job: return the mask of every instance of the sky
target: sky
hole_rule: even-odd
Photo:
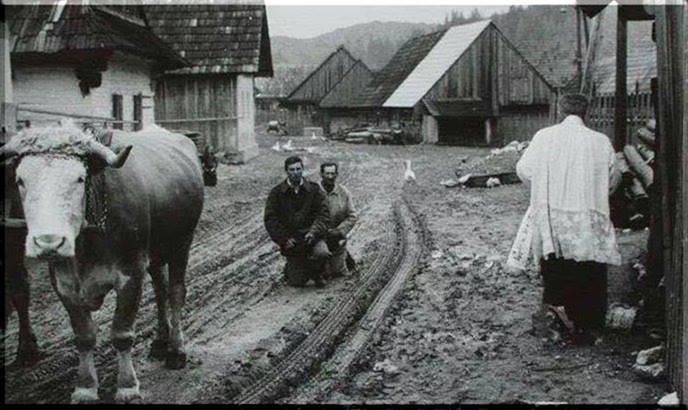
[[[444,22],[444,17],[453,10],[462,11],[465,16],[469,15],[475,7],[480,11],[481,15],[487,17],[494,12],[502,13],[507,11],[510,6],[450,6],[440,5],[432,6],[408,5],[386,6],[382,5],[368,6],[345,5],[341,6],[323,6],[277,5],[271,4],[270,0],[266,0],[269,30],[271,36],[285,36],[297,38],[310,38],[341,28],[351,26],[356,24],[377,21],[389,21],[423,23],[436,24]]]

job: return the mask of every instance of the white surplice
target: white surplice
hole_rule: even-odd
[[[550,254],[578,261],[592,261],[617,265],[621,263],[614,228],[609,216],[609,185],[610,169],[614,162],[614,150],[607,136],[586,127],[580,117],[571,115],[558,124],[538,131],[517,164],[517,173],[522,180],[530,183],[530,205],[523,219],[507,261],[507,266],[524,270],[531,255],[537,264],[541,257]]]

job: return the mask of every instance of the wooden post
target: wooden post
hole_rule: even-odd
[[[3,81],[2,100],[0,104],[0,126],[4,128],[7,132],[12,132],[16,131],[17,115],[16,105],[13,104],[13,92],[11,68],[10,53],[9,25],[5,18],[0,23],[0,53],[2,56],[2,71]]]
[[[682,200],[682,215],[680,215],[683,230],[682,235],[682,296],[683,314],[681,342],[679,343],[683,346],[682,359],[682,384],[680,388],[680,397],[683,404],[688,403],[688,377],[686,373],[688,369],[688,330],[688,307],[686,307],[688,296],[688,154],[684,151],[688,150],[688,14],[684,7],[683,14],[683,23],[682,27],[677,27],[677,31],[682,37],[679,43],[684,51],[683,56],[683,124],[682,141],[683,151],[679,154],[681,155],[682,171],[679,181],[682,192],[680,193]]]
[[[686,198],[685,151],[688,147],[683,129],[684,115],[683,80],[684,70],[683,54],[685,50],[683,6],[665,6],[657,8],[656,19],[657,67],[659,95],[658,136],[660,143],[659,161],[662,192],[662,221],[664,237],[664,248],[663,259],[666,296],[667,354],[665,363],[669,380],[675,389],[682,395],[681,400],[685,402],[687,398],[685,392],[686,330],[684,326],[686,311],[685,299],[688,295],[683,292],[685,276],[688,272],[684,270],[685,262],[685,225],[688,221],[685,216],[688,205]]]
[[[582,65],[582,54],[581,27],[582,22],[581,19],[581,10],[577,7],[575,8],[576,16],[576,42],[577,46],[576,51],[576,70],[577,78],[579,82],[579,88],[583,80],[582,76],[583,72]]]
[[[627,96],[627,88],[626,84],[627,74],[627,21],[623,14],[623,6],[617,6],[617,39],[616,62],[616,94],[614,124],[614,147],[617,152],[621,150],[626,143],[626,124],[627,108],[626,104]]]

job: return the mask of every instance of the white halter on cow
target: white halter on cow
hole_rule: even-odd
[[[1,156],[15,156],[16,176],[27,225],[26,256],[49,261],[52,284],[70,316],[80,360],[77,383],[72,398],[73,403],[98,400],[98,383],[93,356],[97,330],[90,313],[100,307],[106,294],[114,289],[118,296],[112,327],[112,342],[118,353],[119,367],[116,401],[129,401],[140,397],[139,384],[133,366],[131,350],[134,339],[133,326],[141,296],[142,281],[147,269],[152,278],[158,306],[158,335],[153,344],[153,356],[166,358],[168,368],[185,367],[186,358],[181,323],[181,313],[185,296],[184,280],[193,233],[203,207],[203,177],[195,146],[188,138],[162,130],[148,130],[134,133],[114,131],[110,149],[70,123],[56,126],[23,130],[0,149]],[[89,181],[94,178],[99,179],[98,185],[107,201],[101,204],[95,220],[89,221],[87,201]],[[169,266],[169,284],[162,277],[162,267]],[[85,230],[89,222],[99,229]]]

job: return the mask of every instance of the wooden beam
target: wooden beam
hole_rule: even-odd
[[[626,143],[627,99],[627,89],[626,85],[627,75],[627,20],[623,17],[622,6],[616,7],[617,15],[617,34],[616,67],[616,80],[614,128],[614,147],[617,152],[622,150]]]
[[[657,7],[656,20],[657,68],[659,93],[658,98],[658,138],[660,142],[660,153],[658,157],[662,191],[662,221],[664,237],[664,246],[663,259],[666,296],[667,354],[665,363],[669,380],[674,388],[682,395],[682,401],[686,401],[685,387],[686,337],[684,324],[687,307],[685,301],[686,295],[683,291],[685,276],[688,272],[684,271],[685,225],[688,221],[685,216],[688,201],[684,200],[686,193],[684,170],[688,145],[683,145],[686,138],[683,128],[684,117],[684,66],[683,57],[685,50],[683,7],[679,6]]]

